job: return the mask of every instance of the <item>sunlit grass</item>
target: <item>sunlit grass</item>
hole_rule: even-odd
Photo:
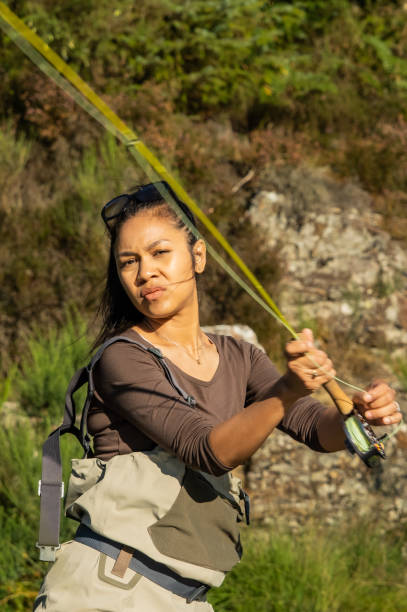
[[[381,535],[374,524],[356,523],[350,526],[339,524],[332,528],[321,530],[312,525],[305,526],[299,534],[289,533],[285,527],[247,530],[244,534],[245,553],[241,564],[228,576],[220,589],[212,591],[209,598],[217,612],[341,612],[345,610],[349,612],[397,612],[407,609],[407,591],[405,562],[402,551],[402,538]]]

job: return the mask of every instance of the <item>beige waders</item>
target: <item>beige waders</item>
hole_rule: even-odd
[[[130,569],[127,569],[122,579],[112,573],[114,561],[102,553],[80,543],[73,541],[62,545],[61,550],[57,554],[57,559],[48,574],[34,605],[34,611],[61,612],[185,612],[214,612],[210,603],[196,601],[187,603],[185,598],[180,597],[148,580]]]
[[[158,448],[151,451],[118,455],[106,462],[99,459],[74,459],[67,498],[66,514],[81,521],[76,540],[63,545],[45,580],[34,606],[34,611],[65,612],[95,611],[116,612],[135,610],[142,612],[211,611],[213,606],[199,598],[188,603],[187,598],[176,594],[171,587],[165,587],[168,572],[179,577],[179,581],[193,581],[204,587],[220,586],[226,574],[239,561],[241,552],[239,530],[243,515],[239,493],[239,481],[230,474],[216,477],[187,468],[179,459]],[[133,556],[164,569],[162,582],[149,579],[149,573],[137,572],[127,566],[134,562]],[[117,547],[113,555],[105,543],[114,542]],[[102,542],[98,551],[93,546],[97,546]]]

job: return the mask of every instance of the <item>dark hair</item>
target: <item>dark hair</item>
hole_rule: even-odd
[[[102,319],[102,326],[93,346],[92,350],[108,339],[121,333],[133,325],[140,322],[144,316],[133,304],[124,289],[119,278],[114,253],[115,243],[121,227],[126,220],[145,210],[152,211],[154,215],[170,219],[178,228],[186,230],[187,242],[192,256],[192,248],[197,240],[196,236],[185,224],[181,218],[156,189],[152,191],[153,183],[139,187],[134,193],[130,194],[128,202],[118,214],[114,224],[109,227],[110,245],[110,250],[106,282],[98,312]],[[175,197],[176,202],[191,223],[196,227],[196,220],[187,205]],[[149,194],[153,193],[153,199],[147,198],[144,202],[137,196],[149,187]],[[174,198],[173,192],[167,184],[163,182],[165,187]]]

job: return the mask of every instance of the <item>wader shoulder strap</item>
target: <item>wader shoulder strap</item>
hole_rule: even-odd
[[[170,370],[160,350],[154,347],[148,347],[137,341],[125,336],[117,336],[108,340],[100,347],[87,366],[82,368],[75,373],[70,382],[66,393],[64,417],[61,426],[51,433],[43,445],[42,472],[38,490],[40,497],[40,524],[38,541],[36,545],[40,551],[40,560],[47,561],[55,561],[55,553],[60,547],[59,541],[61,501],[64,495],[64,484],[62,478],[62,466],[60,444],[60,437],[67,433],[73,433],[84,449],[84,457],[91,456],[90,438],[87,432],[87,417],[89,409],[95,390],[93,372],[95,366],[106,348],[116,342],[121,341],[136,345],[140,348],[152,354],[158,361],[170,383],[185,402],[191,406],[195,406],[195,399],[184,391],[179,385]],[[76,427],[76,407],[73,394],[85,384],[89,384],[87,394],[81,417],[80,427]]]

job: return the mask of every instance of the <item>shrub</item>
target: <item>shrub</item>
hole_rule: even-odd
[[[15,388],[24,411],[31,416],[48,417],[53,423],[58,424],[62,419],[65,394],[70,378],[79,367],[85,364],[88,355],[89,345],[86,335],[87,327],[85,322],[77,316],[68,315],[66,325],[60,329],[53,327],[45,335],[38,331],[34,331],[32,337],[28,339],[27,346],[28,350],[22,361],[21,369],[16,378]]]

